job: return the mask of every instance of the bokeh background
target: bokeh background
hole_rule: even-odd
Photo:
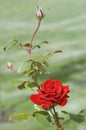
[[[37,50],[33,53],[36,55],[40,53],[45,54],[51,50],[59,49],[63,50],[63,53],[53,56],[49,61],[50,66],[48,71],[49,71],[48,77],[60,79],[64,84],[69,84],[71,90],[70,97],[68,104],[64,107],[58,107],[57,109],[58,111],[62,110],[66,110],[70,112],[78,113],[81,109],[86,108],[86,0],[43,0],[39,0],[38,3],[43,9],[46,15],[42,22],[41,27],[33,43],[34,44],[39,44],[43,41],[47,40],[50,44],[43,46],[42,50]],[[0,130],[37,130],[43,129],[48,130],[56,129],[49,126],[45,127],[40,125],[36,120],[31,119],[27,121],[23,122],[10,122],[8,118],[9,114],[16,111],[28,110],[29,111],[33,110],[33,104],[29,100],[30,91],[18,90],[17,85],[12,83],[12,81],[19,77],[6,68],[6,63],[9,61],[13,63],[17,69],[23,61],[27,60],[27,54],[23,50],[15,49],[10,50],[5,52],[3,49],[10,41],[16,39],[20,42],[25,43],[29,42],[36,26],[37,22],[34,16],[34,12],[37,5],[37,0],[0,0]],[[72,121],[66,125],[66,130],[86,130],[86,122],[79,124]],[[44,80],[47,77],[43,76],[40,80]]]

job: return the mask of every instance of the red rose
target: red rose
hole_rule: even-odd
[[[58,80],[49,79],[47,80],[41,84],[41,88],[37,90],[38,92],[38,94],[34,94],[30,96],[30,98],[35,104],[40,105],[45,109],[49,109],[48,108],[53,106],[56,104],[57,104],[61,106],[63,106],[67,103],[67,99],[69,96],[67,95],[70,91],[68,86],[63,86],[61,82]]]

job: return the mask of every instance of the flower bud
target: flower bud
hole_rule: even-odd
[[[8,67],[6,68],[12,69],[13,68],[13,64],[10,62],[8,62],[6,66]]]
[[[36,14],[35,14],[37,19],[40,20],[44,17],[43,11],[38,7],[37,6]]]

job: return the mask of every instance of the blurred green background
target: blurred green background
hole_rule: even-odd
[[[47,54],[47,51],[58,49],[64,50],[62,54],[55,55],[50,59],[49,64],[50,64],[48,77],[60,79],[64,84],[69,84],[71,90],[70,97],[68,104],[64,107],[58,107],[57,109],[60,113],[60,110],[66,110],[72,112],[78,113],[81,109],[86,108],[86,51],[86,0],[43,0],[39,0],[38,3],[43,9],[46,15],[42,22],[41,27],[33,43],[34,44],[40,44],[40,42],[47,40],[50,44],[43,46],[42,50],[37,50],[33,53],[36,55],[40,53],[43,54]],[[18,90],[16,84],[12,84],[12,80],[19,78],[18,76],[6,68],[6,64],[8,61],[12,62],[17,69],[23,60],[24,62],[27,58],[27,53],[22,50],[15,49],[7,52],[3,51],[3,47],[5,47],[11,40],[16,39],[20,42],[26,43],[30,41],[32,35],[37,24],[37,22],[34,16],[34,12],[37,5],[37,0],[0,0],[0,130],[34,130],[38,130],[42,129],[49,130],[55,129],[55,127],[47,126],[48,127],[42,126],[35,120],[31,119],[25,122],[10,122],[8,119],[9,114],[15,111],[19,111],[26,110],[30,111],[33,110],[33,104],[29,100],[30,91]],[[86,130],[86,122],[79,124],[72,121],[66,125],[66,130]],[[46,77],[42,77],[43,81]]]

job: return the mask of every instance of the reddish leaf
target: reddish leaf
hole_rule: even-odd
[[[54,53],[61,53],[63,51],[61,50],[58,50],[54,51]]]
[[[27,44],[23,44],[23,46],[28,47],[32,47],[31,43],[25,43]]]
[[[40,45],[36,45],[32,48],[34,49],[37,48],[41,48]]]
[[[56,51],[49,52],[47,55],[47,57],[53,56],[55,53],[61,53],[63,51],[61,50],[54,50]]]
[[[50,42],[46,41],[44,41],[42,42],[48,44]]]

